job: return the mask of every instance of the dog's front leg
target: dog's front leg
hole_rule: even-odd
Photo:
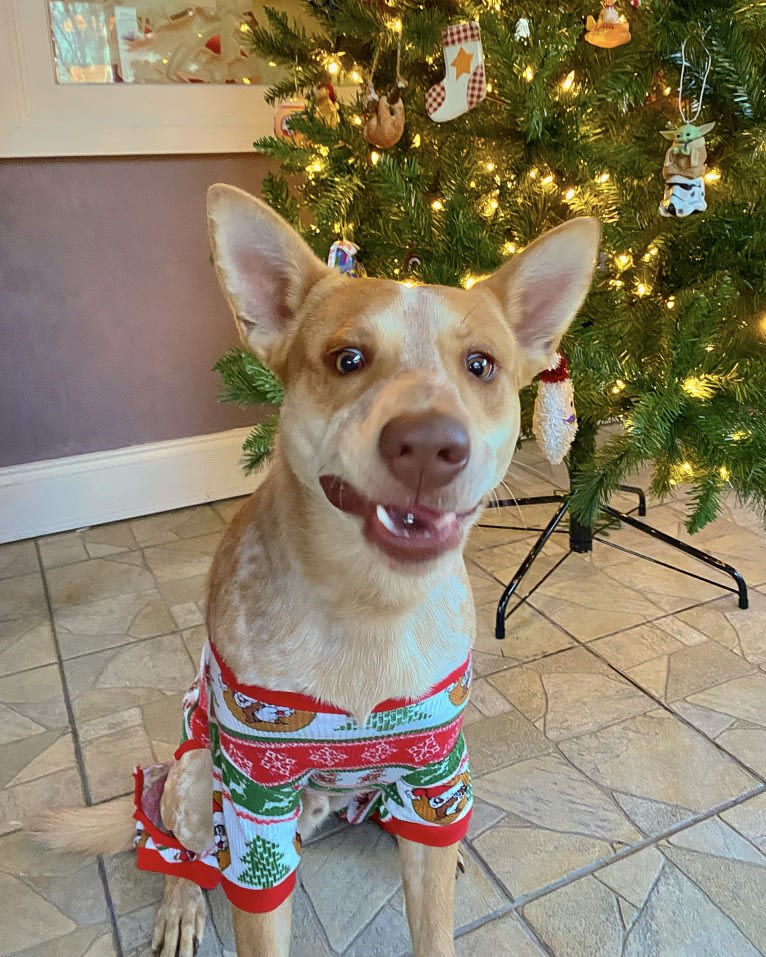
[[[407,915],[413,946],[413,957],[454,957],[454,911],[455,875],[458,859],[459,843],[444,847],[432,847],[414,843],[399,836],[398,840],[404,887]]]
[[[292,917],[292,897],[288,897],[278,908],[268,913],[248,913],[233,907],[232,914],[237,953],[241,957],[289,957]]]

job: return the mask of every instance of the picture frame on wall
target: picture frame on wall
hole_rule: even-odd
[[[49,0],[0,0],[0,90],[0,157],[47,157],[251,152],[254,140],[273,131],[273,111],[262,96],[269,84],[246,81],[205,82],[193,76],[182,82],[133,82],[127,57],[121,59],[125,66],[118,77],[107,51],[94,42],[95,53],[81,62],[71,55],[68,62],[53,39]]]

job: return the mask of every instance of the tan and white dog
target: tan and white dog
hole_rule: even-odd
[[[286,388],[277,447],[265,479],[232,522],[219,547],[209,576],[207,618],[210,636],[240,683],[308,695],[343,709],[362,724],[381,699],[420,697],[465,660],[474,634],[474,610],[461,549],[485,497],[505,475],[519,434],[519,390],[546,366],[590,287],[600,231],[594,219],[575,219],[546,234],[474,288],[412,287],[381,279],[350,279],[324,266],[291,228],[263,203],[234,188],[216,184],[209,191],[208,212],[215,266],[244,342],[280,377]],[[453,956],[453,900],[458,846],[429,847],[399,837],[407,913],[416,957]],[[211,845],[211,767],[209,751],[186,753],[171,770],[162,806],[163,821],[191,850]],[[130,804],[123,799],[101,807],[53,813],[45,825],[49,842],[62,849],[113,852],[129,845],[133,836]],[[168,878],[152,944],[164,954],[191,955],[203,925],[202,891],[186,880]],[[240,957],[288,957],[292,905],[289,898],[268,914],[233,912]],[[304,838],[331,808],[331,801],[306,793],[300,826]]]

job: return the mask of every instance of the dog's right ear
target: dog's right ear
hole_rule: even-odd
[[[269,366],[279,371],[281,347],[293,329],[295,315],[312,287],[331,272],[314,254],[300,236],[264,203],[241,190],[225,184],[215,184],[209,188],[207,196],[207,216],[213,259],[220,284],[233,311],[242,340]]]

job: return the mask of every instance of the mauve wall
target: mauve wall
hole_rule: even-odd
[[[257,193],[268,163],[256,155],[35,160],[0,161],[0,466],[215,432],[255,422],[255,413],[216,403],[218,377],[210,369],[218,357],[236,342],[233,324],[210,265],[204,218],[205,190],[211,182],[224,181]]]

